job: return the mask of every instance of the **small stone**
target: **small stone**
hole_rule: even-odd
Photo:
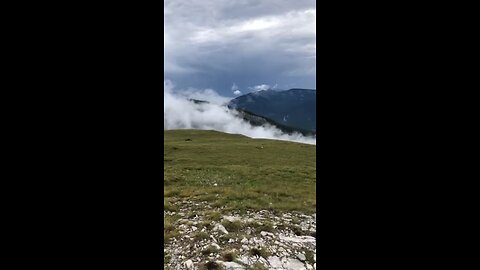
[[[210,235],[210,237],[216,244],[217,242],[217,241],[213,235]]]
[[[261,231],[261,233],[260,234],[264,237],[269,236],[273,237],[274,235],[275,234],[264,231]]]
[[[297,254],[297,258],[301,261],[305,261],[306,260],[306,256],[305,255],[300,253],[301,254]]]
[[[284,268],[294,270],[301,270],[305,269],[305,267],[303,263],[295,259],[291,259],[287,261],[287,263]]]
[[[222,263],[225,267],[226,270],[241,270],[246,269],[246,267],[242,265],[235,262],[222,262]]]
[[[223,216],[223,219],[228,221],[230,222],[234,222],[241,221],[241,218],[240,217],[230,216]]]
[[[228,234],[228,232],[224,226],[220,224],[216,224],[214,228],[213,227],[213,231],[219,231],[225,234]]]
[[[187,269],[194,269],[194,265],[192,260],[187,260],[184,264]]]
[[[268,258],[269,265],[273,268],[275,269],[276,268],[282,268],[282,263],[278,257],[276,256],[272,256]]]

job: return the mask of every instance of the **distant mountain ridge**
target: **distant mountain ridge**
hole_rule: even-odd
[[[257,115],[253,113],[247,111],[241,110],[236,109],[240,117],[254,126],[260,126],[267,125],[265,124],[271,125],[277,128],[283,132],[289,134],[295,133],[299,133],[305,136],[315,136],[317,132],[313,131],[290,127],[277,122],[271,119]]]
[[[291,127],[275,121],[266,117],[258,115],[254,113],[245,110],[239,109],[235,109],[227,105],[227,107],[236,111],[237,116],[248,122],[253,126],[259,126],[270,125],[275,127],[283,132],[287,134],[299,133],[305,136],[315,136],[317,132],[310,130],[306,130],[304,129]],[[210,102],[202,100],[192,99],[187,100],[198,105],[205,104],[209,104]]]
[[[312,89],[302,89],[297,88],[283,91],[273,90],[265,90],[249,93],[236,98],[232,100],[228,103],[228,107],[241,111],[245,111],[272,121],[287,128],[301,130],[301,131],[316,134],[316,90]]]

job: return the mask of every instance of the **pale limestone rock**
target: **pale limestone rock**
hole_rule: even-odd
[[[302,261],[306,261],[306,256],[305,255],[300,253],[301,254],[297,254],[297,258],[301,261],[304,262]]]
[[[225,234],[228,234],[228,232],[224,226],[220,224],[216,224],[214,228],[213,227],[213,231],[219,231]]]
[[[242,270],[246,269],[246,267],[242,265],[235,262],[222,262],[221,265],[222,263],[225,267],[225,270]]]
[[[192,270],[194,269],[194,265],[192,260],[187,260],[184,264],[187,269]]]
[[[303,263],[296,259],[288,259],[288,261],[286,265],[285,266],[286,269],[291,270],[306,270],[305,265]]]
[[[282,262],[280,260],[277,256],[272,256],[268,258],[268,261],[271,267],[274,268],[280,268],[281,270],[282,266]]]
[[[216,244],[217,242],[217,241],[213,235],[210,235],[210,237]]]
[[[223,216],[223,219],[228,220],[226,221],[232,222],[241,221],[241,218],[240,217],[230,216]]]
[[[302,236],[290,237],[279,235],[280,240],[288,242],[299,243],[316,243],[316,239],[314,237],[306,236]]]
[[[269,236],[273,237],[274,235],[275,234],[264,231],[261,231],[261,233],[260,234],[264,237]]]

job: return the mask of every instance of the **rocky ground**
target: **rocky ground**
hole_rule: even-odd
[[[316,214],[310,215],[295,212],[251,211],[240,213],[210,206],[207,202],[199,203],[187,201],[178,201],[172,203],[164,213],[165,223],[164,235],[165,239],[164,249],[165,257],[164,269],[233,269],[316,269]]]

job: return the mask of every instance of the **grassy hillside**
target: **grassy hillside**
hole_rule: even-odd
[[[239,135],[233,135],[212,131],[186,130],[176,130],[174,131],[165,131],[164,149],[164,201],[166,210],[174,207],[170,202],[187,200],[198,201],[206,201],[213,206],[225,211],[250,209],[255,210],[265,209],[278,210],[295,210],[307,213],[315,213],[316,153],[316,146],[282,141],[252,139]]]

